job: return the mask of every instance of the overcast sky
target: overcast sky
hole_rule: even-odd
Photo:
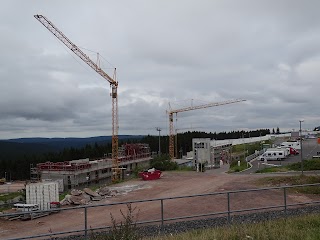
[[[274,0],[240,0],[227,1],[203,0],[199,1],[177,0],[154,1],[150,0],[96,1],[63,1],[5,0],[1,2],[0,15],[1,50],[0,57],[0,139],[27,137],[82,137],[111,135],[111,103],[109,83],[74,55],[34,18],[34,14],[42,14],[55,24],[69,39],[82,48],[94,61],[97,57],[92,51],[99,52],[110,64],[103,60],[102,66],[109,75],[113,74],[112,68],[116,66],[119,85],[119,134],[157,134],[156,127],[162,127],[162,135],[168,134],[168,102],[174,110],[185,106],[245,98],[246,102],[186,112],[178,114],[177,127],[181,132],[188,129],[214,132],[262,128],[299,129],[299,119],[303,119],[302,128],[309,129],[319,126],[320,52],[320,1]]]

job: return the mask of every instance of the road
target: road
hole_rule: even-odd
[[[313,159],[312,158],[312,156],[317,155],[317,152],[320,152],[320,144],[317,143],[317,139],[307,139],[303,141],[302,142],[302,156],[303,160]],[[287,157],[285,160],[279,161],[268,161],[267,163],[269,164],[280,165],[284,166],[293,163],[297,162],[301,162],[301,151],[299,150],[300,154],[299,155],[291,156]],[[251,162],[252,166],[252,168],[243,172],[240,173],[243,174],[255,173],[258,169],[265,168],[264,162],[257,159],[256,159]],[[284,140],[276,140],[275,144],[278,145]]]
[[[2,185],[0,185],[0,194],[14,192],[16,192],[25,188],[25,182],[21,181],[22,182],[16,181],[18,182],[12,182],[6,183]]]

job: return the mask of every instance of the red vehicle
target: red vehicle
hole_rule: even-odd
[[[144,180],[155,180],[160,178],[162,173],[160,170],[157,170],[153,168],[154,169],[150,169],[146,171],[141,172],[140,171],[138,175]]]
[[[299,153],[300,152],[295,149],[291,147],[289,147],[290,149],[290,155],[298,155]]]

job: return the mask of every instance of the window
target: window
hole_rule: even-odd
[[[204,148],[204,143],[202,142],[203,143],[199,142],[195,142],[194,145],[195,150],[196,149],[199,148]]]
[[[280,152],[279,155],[280,156],[282,156],[284,154]]]

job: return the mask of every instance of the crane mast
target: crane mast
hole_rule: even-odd
[[[73,52],[82,60],[101,76],[110,83],[111,88],[112,108],[112,163],[113,173],[112,180],[115,181],[119,180],[121,173],[119,166],[118,151],[118,98],[117,94],[118,82],[114,79],[116,79],[116,68],[114,71],[114,78],[111,77],[105,72],[94,62],[69,39],[50,21],[46,17],[42,15],[34,15],[35,18],[45,27],[57,38]]]
[[[179,113],[179,112],[183,112],[200,109],[218,106],[230,104],[240,102],[247,101],[243,99],[237,99],[235,100],[231,100],[206,104],[196,106],[192,106],[179,109],[171,110],[168,111],[169,119],[169,129],[170,133],[169,140],[169,155],[171,160],[174,159],[174,130],[173,119],[173,115]]]

